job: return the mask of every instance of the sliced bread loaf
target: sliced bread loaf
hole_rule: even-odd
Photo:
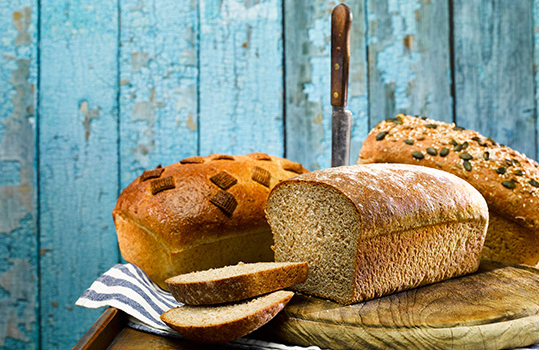
[[[264,294],[305,282],[307,278],[308,270],[306,262],[261,262],[236,265],[190,273],[180,275],[170,278],[165,281],[170,291],[177,301],[190,305],[207,305],[225,303],[241,300]]]
[[[234,340],[250,333],[265,324],[281,311],[295,293],[287,291],[277,291],[272,293],[238,303],[215,306],[183,306],[172,309],[161,315],[161,320],[186,338],[190,340],[202,343],[225,343]]]
[[[294,287],[298,290],[346,304],[362,301],[473,272],[478,268],[488,221],[488,209],[484,198],[468,183],[452,174],[431,168],[402,164],[368,164],[319,170],[282,181],[270,193],[266,206],[267,217],[274,234],[276,261],[308,261],[309,275],[307,281]]]

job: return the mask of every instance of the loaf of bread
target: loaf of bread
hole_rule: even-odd
[[[289,287],[303,282],[307,279],[308,271],[307,262],[261,262],[248,264],[242,263],[235,265],[184,274],[172,277],[165,281],[175,299],[179,302],[189,305],[208,305],[233,302],[253,297]]]
[[[380,123],[370,132],[363,145],[359,155],[358,163],[405,163],[437,168],[454,174],[464,179],[477,189],[485,198],[488,204],[490,213],[490,221],[482,258],[498,261],[539,266],[539,163],[508,147],[501,145],[477,132],[423,117],[406,116],[401,114]]]
[[[273,261],[272,236],[264,215],[264,203],[271,188],[281,180],[306,172],[301,164],[262,153],[232,156],[216,154],[205,157],[198,156],[187,158],[175,164],[146,171],[125,188],[119,197],[113,213],[121,253],[124,259],[142,268],[155,283],[166,289],[165,279],[179,274],[236,264],[241,261],[246,262]]]
[[[287,291],[277,291],[256,298],[233,304],[226,304],[215,306],[183,306],[172,309],[161,315],[161,320],[184,337],[190,340],[201,343],[226,343],[248,334],[252,332],[271,320],[278,312],[282,310],[295,293]]]
[[[307,261],[309,268],[309,275],[305,283],[297,285],[293,289],[346,304],[358,302],[473,272],[478,268],[488,222],[488,209],[484,198],[467,182],[449,173],[425,167],[402,164],[369,164],[319,170],[282,181],[272,191],[267,199],[266,214],[274,235],[275,261]]]

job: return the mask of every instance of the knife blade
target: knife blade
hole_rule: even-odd
[[[339,4],[332,10],[331,29],[331,104],[333,108],[332,115],[332,146],[331,167],[349,165],[350,149],[351,123],[352,117],[351,112],[345,109],[347,102],[350,52],[350,32],[352,21],[352,13],[349,7],[344,4]]]

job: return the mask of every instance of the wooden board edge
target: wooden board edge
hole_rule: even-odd
[[[322,348],[343,349],[363,349],[367,348],[380,349],[389,347],[396,350],[410,350],[427,348],[438,349],[466,349],[493,350],[509,348],[520,348],[539,343],[539,315],[532,315],[518,320],[500,322],[495,324],[466,327],[444,328],[433,328],[426,332],[418,332],[415,328],[383,329],[369,329],[362,327],[344,326],[333,323],[321,323],[309,320],[302,320],[298,318],[292,318],[285,319],[277,317],[269,327],[265,326],[263,334],[259,335],[259,339],[268,339],[298,346],[318,346]],[[493,333],[499,334],[490,341],[484,338]]]
[[[109,307],[103,313],[94,324],[93,324],[72,349],[73,350],[106,350],[121,330],[125,327],[127,320],[125,313],[117,308]]]

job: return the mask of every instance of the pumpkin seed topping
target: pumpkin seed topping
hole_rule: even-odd
[[[507,159],[504,160],[504,161],[507,166],[509,167],[513,165],[513,162],[511,160]]]
[[[462,144],[456,144],[458,145],[454,146],[453,150],[456,152],[458,152],[462,151],[462,146],[463,148]]]
[[[412,152],[412,154],[413,158],[418,159],[419,159],[419,160],[424,158],[424,156],[422,152],[416,151],[417,152]]]
[[[436,124],[426,124],[425,127],[432,129],[435,129],[439,126]]]
[[[452,139],[448,142],[452,145],[455,146],[459,145],[458,144],[458,142],[456,140]]]
[[[517,166],[521,166],[521,164],[518,160],[514,159],[512,159],[513,164],[515,164]]]
[[[484,152],[483,155],[483,159],[488,161],[490,159],[490,155],[489,152]]]
[[[449,153],[449,149],[447,148],[442,148],[440,152],[440,156],[443,157],[447,156]]]
[[[385,120],[388,122],[390,122],[401,125],[402,124],[403,124],[402,118],[399,116],[394,117],[396,118],[389,118]]]
[[[465,129],[465,128],[457,126],[456,126],[452,129],[455,131],[464,131]]]
[[[462,149],[464,149],[468,148],[469,144],[468,142],[464,142],[462,145]]]
[[[436,149],[431,147],[428,147],[426,150],[429,155],[436,156],[438,153]]]
[[[464,160],[469,160],[473,159],[473,156],[469,155],[471,154],[466,153],[463,153],[459,154],[459,157]]]
[[[523,176],[524,174],[524,172],[522,170],[518,169],[516,170],[514,170],[513,173],[514,175],[519,176]]]
[[[379,133],[376,136],[376,140],[379,141],[383,140],[388,133],[388,131],[383,131]]]
[[[504,167],[500,167],[496,169],[496,172],[499,174],[505,174],[506,172],[506,168]]]
[[[498,143],[491,138],[489,137],[488,136],[487,141],[488,141],[494,146],[498,146]]]
[[[404,143],[408,145],[412,145],[414,144],[414,140],[410,139],[406,139],[405,138]]]
[[[472,170],[472,166],[471,164],[468,160],[464,160],[463,165],[465,170],[470,171]]]
[[[505,187],[509,189],[513,189],[516,188],[516,184],[512,181],[504,181],[503,180],[502,185]]]
[[[528,183],[532,186],[539,188],[539,182],[536,181],[532,179],[532,181],[531,179]]]

